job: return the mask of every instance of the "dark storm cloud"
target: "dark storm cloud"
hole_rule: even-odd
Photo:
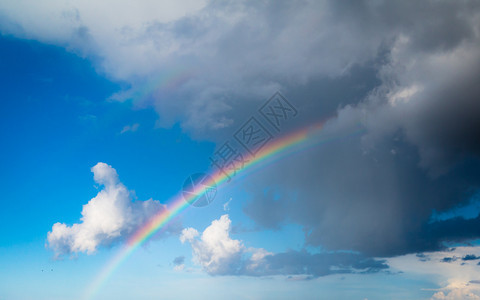
[[[437,249],[442,246],[442,242],[464,242],[478,238],[480,235],[480,216],[475,217],[477,218],[467,220],[461,217],[458,217],[433,223],[426,227],[425,231],[421,235],[425,240],[429,240],[432,249]],[[479,259],[475,255],[466,255],[462,260],[472,260]]]
[[[470,193],[465,187],[479,181],[474,177],[465,179],[463,175],[474,170],[475,166],[458,167],[459,171],[433,179],[417,165],[419,158],[412,146],[406,146],[400,135],[383,144],[377,143],[375,151],[365,153],[361,143],[361,137],[351,137],[326,144],[285,161],[281,161],[254,176],[247,187],[259,194],[267,186],[277,186],[276,190],[287,195],[294,189],[297,193],[297,197],[280,197],[275,204],[268,198],[256,196],[251,199],[244,211],[259,224],[275,227],[275,221],[292,221],[305,226],[307,243],[332,249],[352,249],[371,255],[389,256],[406,253],[440,249],[440,242],[447,239],[446,233],[442,234],[442,230],[436,229],[439,225],[428,223],[433,208],[441,211],[469,198]],[[280,181],[283,187],[277,187]]]
[[[480,87],[478,80],[480,73],[479,2],[448,2],[428,1],[419,3],[409,2],[358,2],[347,4],[330,3],[339,25],[347,29],[347,34],[358,33],[356,43],[371,43],[378,38],[377,58],[365,64],[374,64],[381,84],[369,80],[370,94],[360,101],[345,102],[331,101],[339,105],[338,116],[329,122],[323,134],[342,136],[342,132],[353,132],[357,123],[363,124],[363,133],[324,144],[287,160],[281,161],[251,178],[246,186],[251,192],[252,197],[243,210],[261,226],[273,228],[289,221],[304,225],[307,244],[334,250],[355,250],[371,256],[391,256],[417,252],[445,249],[445,242],[464,242],[480,237],[479,217],[468,220],[460,218],[430,223],[432,211],[443,211],[466,204],[480,187]],[[315,102],[330,101],[322,97],[321,91],[312,88],[301,91],[310,101],[299,106],[309,107],[308,115],[325,114]],[[293,190],[297,192],[296,197],[285,196],[273,201],[271,197],[260,196],[267,185],[287,195]],[[288,96],[291,101],[303,101]],[[276,212],[269,214],[269,207]]]
[[[353,24],[352,28],[357,28],[358,31],[364,31],[366,35],[380,35],[384,38],[395,38],[399,34],[404,34],[410,38],[415,49],[421,51],[440,51],[451,50],[465,39],[474,37],[475,33],[469,18],[476,14],[480,4],[476,1],[463,1],[459,2],[445,1],[380,1],[373,3],[369,1],[353,1],[328,1],[330,8],[339,23],[346,24]]]

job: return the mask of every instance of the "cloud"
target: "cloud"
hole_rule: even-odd
[[[180,238],[182,242],[188,241],[191,244],[195,260],[208,274],[219,275],[234,274],[239,267],[244,248],[240,241],[231,239],[229,236],[231,222],[227,215],[223,215],[219,220],[214,220],[210,226],[206,228],[202,234],[200,239],[196,239],[198,233],[195,229],[191,228],[184,229]]]
[[[180,238],[181,242],[189,242],[192,248],[195,263],[201,266],[204,271],[211,275],[245,275],[249,276],[296,275],[306,275],[306,279],[340,273],[370,273],[382,271],[388,268],[384,261],[368,258],[352,253],[329,253],[311,254],[305,251],[290,251],[283,253],[273,253],[261,248],[246,248],[240,240],[235,240],[230,237],[231,223],[228,215],[222,215],[219,220],[214,220],[204,231],[199,238],[199,232],[192,228],[184,229]]]
[[[355,250],[370,256],[388,256],[445,249],[445,242],[453,241],[462,243],[480,237],[477,214],[471,219],[455,218],[430,222],[432,211],[445,212],[464,205],[479,191],[480,177],[476,171],[480,167],[478,138],[480,125],[479,87],[475,80],[480,76],[480,40],[477,21],[480,11],[477,4],[470,2],[459,5],[428,1],[418,6],[396,2],[361,3],[346,5],[333,5],[341,24],[354,25],[384,36],[385,42],[375,62],[380,84],[371,86],[367,96],[361,100],[337,108],[337,116],[328,122],[323,134],[311,137],[313,144],[316,139],[321,146],[271,166],[266,170],[247,179],[252,200],[244,207],[244,212],[259,225],[266,228],[275,228],[287,222],[294,222],[304,226],[308,244],[332,250]],[[265,187],[276,186],[275,193],[285,196],[274,201],[270,195],[263,195]],[[344,139],[344,132],[355,132],[358,124],[362,124],[363,131]],[[322,137],[339,136],[335,142],[321,143]],[[447,19],[456,24],[449,32]],[[314,104],[310,104],[311,111],[318,112]],[[295,197],[287,196],[293,192],[297,193]],[[274,208],[274,213],[264,213]]]
[[[70,226],[64,223],[55,223],[47,236],[48,247],[52,249],[57,257],[67,254],[72,254],[83,252],[90,254],[94,253],[100,246],[107,246],[130,235],[155,214],[167,208],[158,201],[154,200],[138,201],[132,201],[131,195],[127,189],[119,180],[116,170],[109,165],[100,162],[91,169],[94,174],[94,181],[103,187],[96,196],[83,206],[81,221]],[[167,234],[173,233],[178,230],[179,224],[173,222],[167,231]]]
[[[305,229],[307,244],[325,247],[330,250],[355,250],[371,256],[391,256],[419,252],[444,249],[444,242],[465,242],[479,237],[478,225],[479,217],[466,220],[460,217],[431,223],[430,218],[433,210],[444,211],[468,202],[480,182],[480,177],[473,171],[479,167],[477,160],[459,161],[456,168],[440,177],[433,178],[419,166],[419,156],[412,145],[403,141],[402,133],[385,137],[372,148],[365,146],[365,135],[340,139],[334,142],[324,143],[319,147],[271,165],[246,179],[245,185],[251,196],[243,211],[262,228],[277,228],[288,221],[302,225]],[[324,136],[346,136],[337,128],[352,128],[346,131],[355,132],[354,120],[361,121],[361,111],[350,108],[342,111],[338,118],[330,123],[319,137],[312,136],[311,143],[321,142]],[[275,187],[274,192],[282,196],[276,199],[264,192],[266,187]],[[399,154],[393,155],[390,151],[393,147]]]
[[[471,260],[475,260],[480,259],[480,257],[473,254],[468,254],[466,255],[461,259],[465,261]]]
[[[128,132],[133,132],[137,131],[140,125],[141,124],[136,123],[135,124],[129,125],[124,126],[122,130],[121,129],[120,134],[122,134]]]
[[[434,300],[451,300],[464,299],[479,300],[480,296],[476,294],[475,294],[467,289],[454,289],[446,293],[442,292],[438,292],[433,295],[431,299]]]
[[[416,255],[410,254],[387,259],[387,262],[393,271],[400,271],[406,277],[416,278],[421,277],[439,287],[433,294],[431,299],[479,299],[480,295],[480,287],[477,283],[480,273],[475,261],[465,261],[458,259],[466,256],[470,253],[478,251],[479,246],[470,246],[468,247],[459,247],[446,250],[448,251],[431,252],[425,253],[431,260],[419,262]],[[450,258],[449,263],[440,263],[445,257]]]
[[[431,259],[426,255],[423,253],[417,253],[416,256],[419,260],[420,261],[424,261],[422,262],[428,261]]]
[[[265,257],[265,269],[255,270],[254,275],[307,275],[312,278],[334,274],[363,273],[376,273],[389,268],[385,261],[368,258],[358,254],[341,252],[329,253],[311,254],[305,251],[290,251],[283,253],[279,253]]]
[[[193,136],[221,141],[258,108],[260,102],[279,89],[299,108],[299,117],[294,125],[299,127],[330,118],[323,135],[311,137],[311,142],[321,142],[326,135],[340,138],[280,162],[247,178],[246,186],[252,198],[243,211],[262,228],[278,228],[288,221],[304,226],[307,244],[332,251],[351,250],[373,257],[442,250],[449,241],[464,242],[480,237],[479,217],[442,219],[431,222],[432,211],[443,213],[467,203],[480,188],[479,162],[480,88],[477,82],[480,75],[479,1],[375,1],[298,1],[208,1],[188,7],[181,3],[168,7],[162,2],[146,9],[146,2],[102,4],[109,9],[92,9],[91,3],[60,4],[56,3],[20,5],[18,1],[8,1],[2,6],[0,28],[2,33],[59,45],[93,60],[98,70],[113,80],[127,82],[130,88],[111,96],[118,100],[134,99],[137,104],[154,106],[159,115],[159,126],[168,126],[177,123]],[[279,187],[274,193],[284,195],[278,199],[263,193],[266,187]],[[363,132],[358,132],[358,124],[362,124]]]
[[[21,2],[7,1],[3,6],[2,12],[8,22],[0,23],[0,32],[60,45],[72,51],[91,58],[99,71],[113,79],[129,83],[131,88],[113,95],[112,99],[124,100],[132,98],[143,103],[152,103],[161,117],[159,124],[167,126],[179,121],[183,127],[193,134],[204,134],[231,126],[246,114],[246,105],[250,108],[281,87],[289,85],[296,87],[310,83],[315,78],[335,77],[346,73],[353,66],[374,59],[383,36],[361,34],[361,30],[350,24],[336,22],[337,14],[321,13],[330,11],[332,4],[328,1],[313,1],[298,0],[257,2],[251,1],[201,2],[181,1],[172,5],[162,1],[155,2],[139,1],[134,5],[124,2],[106,3],[94,9],[89,2],[62,4],[53,1],[46,5],[21,5]],[[98,15],[102,8],[108,8],[103,16]],[[369,42],[360,42],[367,36]]]
[[[445,257],[441,259],[441,262],[445,262],[447,263],[454,262],[460,258],[454,256],[452,257]]]
[[[185,257],[183,256],[178,256],[173,260],[174,268],[175,271],[182,271],[184,269],[185,265],[184,266]]]
[[[180,257],[176,257],[173,261],[174,265],[180,265],[184,264],[185,258],[184,256],[178,256]]]
[[[225,211],[229,211],[230,209],[229,204],[230,206],[230,201],[231,203],[232,199],[231,197],[228,201],[223,204],[223,210]]]

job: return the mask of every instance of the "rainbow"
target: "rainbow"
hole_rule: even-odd
[[[216,184],[218,188],[231,177],[236,176],[234,169],[228,172],[217,171],[210,176],[210,181],[201,186],[199,184],[190,197],[186,198],[180,193],[176,196],[167,204],[168,209],[161,212],[151,218],[147,223],[131,236],[119,252],[107,263],[87,290],[84,299],[92,299],[102,286],[121,264],[124,261],[138,248],[161,229],[165,227],[172,218],[176,217],[180,212],[189,207],[194,198],[206,191],[206,187]],[[277,158],[282,157],[281,153],[285,155],[295,153],[299,151],[291,151],[299,144],[304,143],[304,150],[319,144],[318,142],[309,144],[305,143],[311,135],[317,133],[323,128],[325,121],[294,132],[285,136],[273,140],[268,143],[257,153],[255,157],[245,163],[242,169],[235,171],[238,173],[245,173],[244,171],[250,169],[272,158]],[[319,143],[325,142],[325,139]]]

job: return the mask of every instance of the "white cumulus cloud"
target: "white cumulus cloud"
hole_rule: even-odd
[[[83,252],[90,254],[94,253],[100,245],[108,245],[132,233],[148,219],[159,212],[167,208],[159,202],[151,199],[146,201],[133,201],[130,193],[126,187],[120,182],[116,170],[109,165],[99,162],[91,170],[94,174],[94,179],[96,183],[103,185],[103,189],[99,191],[97,195],[84,205],[81,214],[81,222],[70,226],[64,223],[55,223],[47,236],[48,247],[52,249],[57,257],[62,255]],[[170,228],[175,230],[176,226],[175,224]]]
[[[467,289],[456,289],[452,290],[446,294],[443,292],[439,292],[435,293],[431,300],[454,300],[463,299],[480,300],[480,296],[477,295],[473,293]]]
[[[183,243],[187,240],[191,245],[195,262],[203,268],[203,270],[212,275],[223,275],[240,273],[245,268],[256,265],[258,260],[262,258],[269,253],[263,249],[246,248],[240,240],[232,239],[229,234],[231,229],[231,221],[226,213],[217,220],[212,221],[211,225],[205,229],[198,239],[199,234],[197,230],[192,228],[187,228],[183,230],[180,239]],[[250,258],[243,258],[247,254],[252,254]]]

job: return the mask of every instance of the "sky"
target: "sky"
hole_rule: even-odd
[[[151,1],[2,0],[0,8],[0,300],[63,299],[309,299],[480,299],[480,65],[480,3],[476,1],[256,1]]]

